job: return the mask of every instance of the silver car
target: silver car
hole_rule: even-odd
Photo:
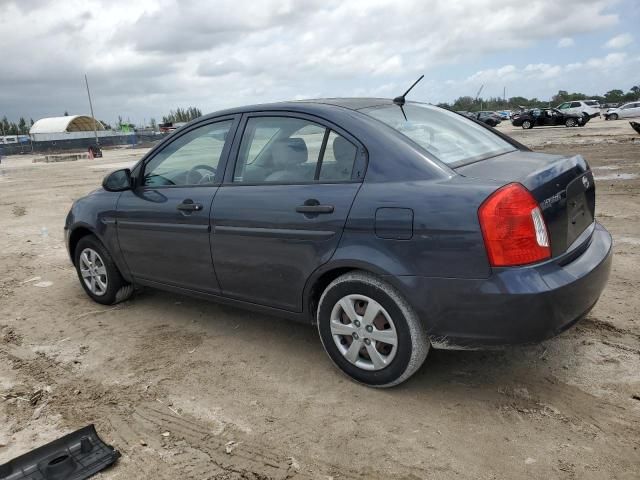
[[[640,101],[626,103],[618,108],[610,109],[604,114],[606,120],[616,120],[620,118],[625,118],[640,117]]]

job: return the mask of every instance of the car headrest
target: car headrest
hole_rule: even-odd
[[[308,159],[308,151],[305,141],[301,138],[289,138],[285,139],[277,140],[272,147],[272,156],[274,163],[277,168],[284,168],[305,163]]]
[[[343,137],[337,136],[333,142],[333,149],[334,157],[337,163],[341,165],[347,166],[351,166],[354,161],[356,153],[356,149],[354,145]]]

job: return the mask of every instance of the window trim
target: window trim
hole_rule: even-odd
[[[171,134],[150,151],[132,170],[133,190],[148,190],[184,188],[198,188],[219,187],[222,183],[225,169],[229,159],[229,154],[233,145],[241,117],[238,113],[234,115],[229,115],[198,121],[190,125],[185,126]],[[142,184],[145,169],[148,163],[167,147],[179,139],[184,135],[199,128],[228,121],[231,121],[228,137],[222,150],[213,183],[202,185],[159,185],[155,186]]]
[[[321,117],[305,113],[282,110],[249,111],[242,114],[226,164],[222,185],[235,187],[254,186],[301,185],[346,184],[363,182],[365,177],[368,164],[368,153],[362,142],[341,127]],[[240,148],[249,119],[259,117],[279,117],[292,118],[312,122],[324,128],[328,140],[328,133],[332,130],[352,143],[356,148],[356,156],[350,180],[322,181],[320,179],[306,182],[299,181],[289,182],[276,181],[270,182],[234,182],[233,178],[239,155]],[[318,158],[318,164],[322,164],[322,158]]]

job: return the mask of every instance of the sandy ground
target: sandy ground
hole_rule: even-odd
[[[594,168],[597,182],[597,217],[614,234],[616,251],[611,281],[595,309],[575,328],[541,345],[488,352],[432,351],[421,370],[403,386],[383,392],[356,385],[336,371],[324,353],[313,327],[147,289],[125,303],[110,309],[91,302],[81,289],[64,249],[62,231],[64,217],[74,199],[97,187],[104,173],[139,159],[142,150],[109,150],[101,160],[53,164],[32,164],[29,156],[5,157],[0,168],[0,463],[89,423],[95,423],[102,437],[124,453],[116,466],[98,476],[105,479],[268,479],[301,478],[336,479],[441,478],[472,479],[640,479],[640,319],[640,139],[625,122],[593,121],[583,128],[550,128],[525,131],[503,124],[499,128],[539,151],[583,154]]]

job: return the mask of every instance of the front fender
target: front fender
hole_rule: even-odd
[[[93,234],[102,242],[116,264],[124,279],[130,282],[131,277],[121,252],[118,240],[116,219],[117,215],[117,205],[121,192],[109,192],[99,189],[77,200],[72,206],[65,223],[65,237],[68,250],[73,262],[73,249],[74,241],[78,235]]]

